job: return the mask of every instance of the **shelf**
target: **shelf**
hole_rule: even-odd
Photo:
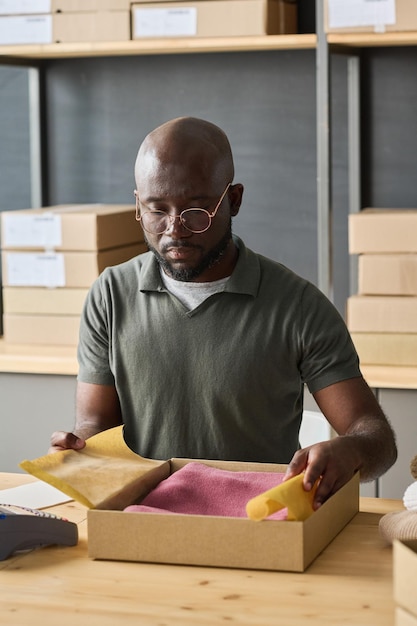
[[[362,365],[361,369],[364,377],[370,387],[382,389],[417,389],[417,367],[378,365]]]
[[[14,46],[0,46],[0,63],[4,64],[13,60],[33,60],[104,56],[127,56],[157,54],[165,54],[244,51],[308,49],[316,48],[317,39],[315,34],[297,34],[295,35],[279,35],[234,37],[153,39],[138,41],[114,42],[57,44]]]
[[[78,364],[76,354],[76,347],[66,346],[43,346],[12,344],[6,342],[0,338],[0,372],[7,373],[45,374],[60,375],[77,375],[78,371]]]
[[[374,47],[417,46],[417,31],[405,31],[401,32],[377,33],[362,32],[352,33],[328,33],[327,40],[330,45],[334,45],[346,47]]]
[[[171,54],[190,53],[277,50],[292,50],[315,49],[317,44],[317,36],[313,34],[296,34],[288,35],[251,36],[239,37],[150,39],[139,41],[82,43],[55,44],[8,46],[0,46],[0,63],[5,64],[15,61],[56,59],[85,57],[127,56],[158,54]],[[417,30],[409,32],[371,33],[328,33],[327,38],[328,43],[333,46],[352,47],[370,47],[417,46]]]
[[[16,373],[39,374],[66,375],[76,376],[78,372],[77,351],[75,346],[55,346],[11,344],[0,338],[0,373]],[[371,387],[379,388],[417,389],[417,367],[373,366],[363,365],[361,369],[365,379]]]

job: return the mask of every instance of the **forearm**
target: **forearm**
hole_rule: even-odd
[[[362,483],[374,480],[386,472],[396,460],[397,454],[394,434],[388,422],[383,418],[359,418],[343,433],[327,441],[321,442],[297,451],[288,466],[286,474],[286,479],[305,471],[303,484],[306,490],[310,490],[318,479],[320,480],[314,499],[314,508],[318,508],[330,496],[343,486],[358,470]]]
[[[85,440],[113,426],[112,425],[102,424],[97,421],[92,421],[77,419],[75,426],[73,430],[73,434],[80,438]]]
[[[114,387],[82,383],[79,382],[77,386],[76,411],[75,427],[73,433],[82,439],[86,439],[105,430],[122,424],[122,418],[119,400],[116,391]]]
[[[360,477],[362,482],[374,480],[385,473],[395,462],[397,458],[397,450],[394,433],[388,421],[382,415],[377,418],[373,415],[372,417],[362,417],[355,421],[347,430],[345,434],[340,436],[342,440],[345,439],[352,443],[351,450],[354,456],[356,468],[360,473]]]

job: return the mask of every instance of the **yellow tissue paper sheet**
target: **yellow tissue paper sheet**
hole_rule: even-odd
[[[288,514],[287,519],[294,521],[302,521],[306,519],[314,512],[313,505],[314,496],[319,482],[317,480],[311,491],[305,491],[303,484],[304,475],[300,474],[257,496],[248,501],[246,507],[246,511],[249,518],[255,521],[260,521],[272,514],[284,508],[288,508]]]
[[[31,461],[25,460],[19,464],[21,468],[43,481],[53,486],[75,500],[89,508],[112,508],[121,510],[134,501],[135,496],[140,497],[145,494],[161,480],[169,475],[169,463],[165,461],[157,461],[143,458],[130,450],[124,441],[122,425],[100,433],[86,440],[86,447],[79,451],[65,450],[43,456]]]

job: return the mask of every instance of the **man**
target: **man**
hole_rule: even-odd
[[[289,463],[287,478],[305,471],[303,484],[307,491],[321,477],[315,498],[316,508],[360,470],[362,481],[376,479],[396,461],[396,447],[393,431],[360,372],[357,356],[342,317],[318,289],[283,266],[249,250],[240,239],[232,236],[231,221],[239,212],[244,186],[233,182],[234,166],[229,142],[223,131],[209,122],[193,118],[177,118],[162,125],[149,134],[140,147],[135,165],[137,218],[143,227],[150,252],[115,267],[106,269],[91,287],[82,318],[78,351],[79,365],[74,433],[57,432],[51,436],[51,451],[83,448],[86,437],[123,423],[126,443],[138,454],[151,458],[188,457],[248,461]],[[319,407],[339,436],[299,451],[298,435],[302,413],[304,382],[308,385]]]

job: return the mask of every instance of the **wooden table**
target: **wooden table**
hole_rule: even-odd
[[[361,511],[304,573],[273,572],[99,561],[92,561],[87,555],[86,508],[72,502],[49,509],[79,524],[80,541],[77,547],[47,547],[0,561],[0,624],[9,626],[39,624],[46,626],[113,626],[122,625],[167,626],[262,625],[285,626],[342,626],[392,626],[394,622],[394,605],[392,593],[392,548],[385,545],[378,535],[378,521],[383,513],[404,508],[400,501],[361,498]],[[0,490],[32,481],[32,476],[0,473]]]

